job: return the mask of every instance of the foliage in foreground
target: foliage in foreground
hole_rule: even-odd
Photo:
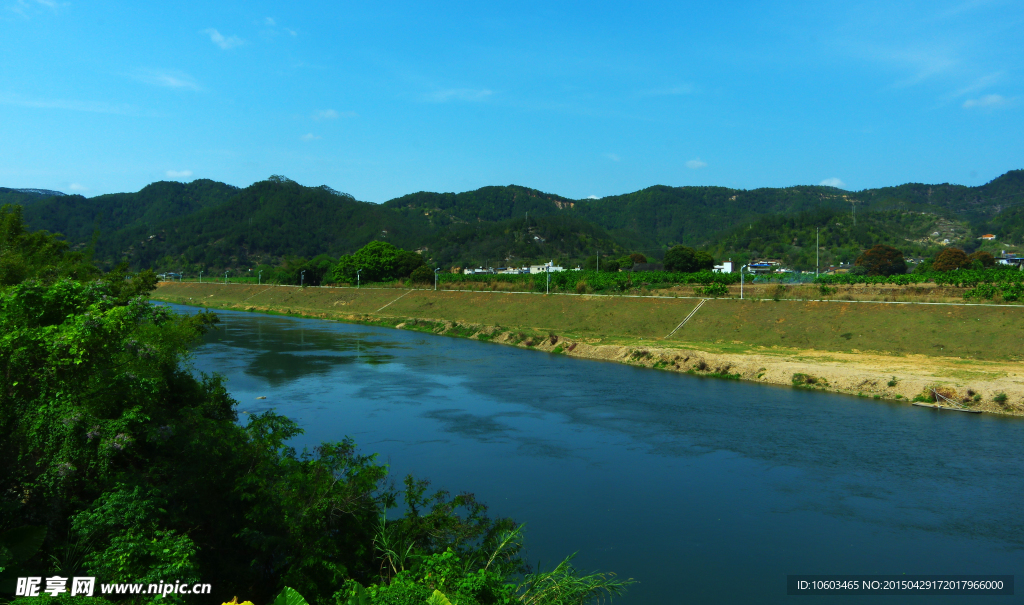
[[[241,594],[262,605],[289,585],[316,605],[335,604],[342,589],[360,592],[374,603],[401,603],[424,586],[454,590],[461,603],[497,603],[515,592],[510,577],[527,571],[520,558],[520,531],[510,519],[489,519],[486,507],[469,494],[429,493],[428,482],[407,477],[402,491],[387,482],[387,468],[357,451],[350,438],[298,452],[288,444],[303,432],[293,421],[270,412],[253,415],[242,425],[220,377],[195,374],[188,365],[189,345],[218,322],[213,314],[182,316],[144,300],[156,279],[151,273],[129,276],[126,265],[100,279],[82,283],[49,268],[61,267],[67,250],[50,236],[8,229],[0,260],[34,277],[0,290],[0,453],[0,567],[23,576],[95,576],[98,583],[211,582],[216,599]],[[211,597],[168,595],[163,601],[206,603]],[[406,513],[396,520],[384,520],[400,499]],[[55,602],[87,603],[88,598],[60,596]],[[159,596],[129,596],[128,602],[152,602]],[[90,265],[81,263],[82,275],[97,275]]]

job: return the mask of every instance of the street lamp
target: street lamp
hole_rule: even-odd
[[[750,265],[744,265],[740,268],[741,280],[741,301],[743,298],[744,275],[743,270],[747,268]]]
[[[225,286],[228,283],[227,278],[229,271],[225,271]]]
[[[550,288],[550,276],[551,262],[550,262],[545,266],[547,276],[545,277],[547,278],[546,283],[546,294],[549,294]]]
[[[357,269],[357,290],[360,286],[360,282],[361,276],[360,277],[361,271],[361,269]]]
[[[302,270],[300,276],[300,287],[303,287],[304,283],[304,274],[306,271],[307,270]]]
[[[438,278],[438,273],[440,270],[440,268],[435,268],[434,273],[435,281],[434,288],[435,292],[437,290]]]
[[[199,274],[199,282],[202,283],[202,277],[203,271],[200,271]]]
[[[261,277],[263,270],[260,270],[258,274],[258,285],[261,285]]]

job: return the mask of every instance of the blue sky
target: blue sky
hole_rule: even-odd
[[[602,3],[598,2],[226,2],[217,0],[144,3],[47,0],[0,0],[0,186],[47,188],[90,195],[139,189],[156,180],[210,178],[243,187],[277,173],[307,185],[326,185],[376,203],[415,191],[464,191],[487,185],[519,184],[575,198],[623,193],[654,185],[718,185],[742,188],[828,183],[852,190],[911,182],[981,184],[1024,163],[1024,2],[1015,1]]]

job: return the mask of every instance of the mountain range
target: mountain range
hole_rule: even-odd
[[[1000,245],[1014,245],[1024,240],[1024,170],[1014,170],[980,186],[910,184],[852,192],[822,185],[743,190],[720,187],[672,187],[659,185],[623,195],[578,200],[515,185],[486,187],[462,193],[415,192],[380,204],[362,202],[326,186],[308,187],[278,175],[242,188],[210,180],[153,183],[136,192],[85,197],[46,190],[0,188],[0,204],[21,204],[28,227],[60,233],[77,249],[92,247],[95,259],[108,265],[126,258],[134,268],[239,268],[279,263],[286,258],[349,254],[371,240],[384,240],[406,249],[419,250],[434,266],[517,264],[540,260],[556,260],[573,265],[594,254],[614,257],[638,251],[655,260],[671,245],[682,244],[708,250],[718,258],[778,257],[801,269],[816,262],[815,249],[829,262],[842,260],[875,243],[894,245],[909,254],[929,254],[945,243],[975,249],[982,233],[997,233]]]

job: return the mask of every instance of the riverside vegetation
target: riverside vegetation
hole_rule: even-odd
[[[360,453],[351,438],[299,452],[286,444],[303,430],[287,418],[267,411],[239,422],[235,404],[218,376],[194,375],[189,365],[189,347],[201,333],[216,328],[217,317],[209,312],[183,317],[145,300],[157,281],[153,272],[128,273],[126,265],[102,275],[87,257],[48,233],[27,232],[16,209],[0,209],[0,452],[0,600],[12,598],[15,577],[93,575],[101,582],[208,581],[221,602],[239,594],[255,603],[270,603],[277,594],[293,605],[298,594],[313,604],[486,603],[585,603],[621,592],[630,582],[604,573],[582,574],[573,569],[570,557],[551,570],[530,570],[522,559],[523,527],[508,519],[492,519],[472,494],[430,490],[428,481],[406,476],[397,487],[375,455]],[[54,602],[101,603],[103,598],[69,597],[65,592]],[[190,596],[170,595],[162,601],[205,602]],[[156,596],[135,596],[125,602],[155,602]]]

